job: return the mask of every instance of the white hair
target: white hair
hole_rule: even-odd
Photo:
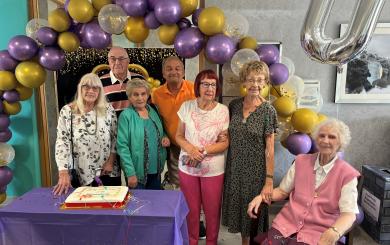
[[[340,150],[344,150],[349,144],[351,139],[351,136],[349,128],[345,123],[340,120],[334,118],[330,118],[316,125],[312,133],[313,138],[316,139],[318,138],[318,135],[321,128],[326,127],[330,128],[333,130],[335,130],[339,137],[340,143]]]

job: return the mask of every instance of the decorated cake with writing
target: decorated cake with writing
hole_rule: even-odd
[[[128,186],[100,186],[98,187],[80,187],[74,190],[66,199],[64,204],[64,208],[121,208],[125,206],[130,196],[129,197]]]

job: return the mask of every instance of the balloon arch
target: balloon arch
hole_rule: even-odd
[[[173,45],[178,55],[184,58],[195,58],[203,49],[207,59],[212,63],[224,64],[223,74],[231,72],[237,77],[240,69],[247,61],[262,60],[270,66],[271,86],[263,91],[263,95],[269,98],[277,110],[280,121],[280,130],[276,138],[293,154],[305,153],[316,150],[309,135],[314,126],[326,117],[310,109],[304,108],[297,109],[296,103],[303,90],[303,80],[294,74],[294,63],[286,57],[280,57],[278,48],[273,45],[258,45],[255,38],[248,36],[249,24],[245,17],[236,13],[225,13],[217,7],[198,8],[198,0],[94,0],[67,0],[62,8],[58,8],[50,12],[47,21],[42,19],[33,19],[26,25],[26,35],[17,35],[10,39],[7,49],[0,51],[0,178],[0,204],[5,198],[6,185],[12,180],[12,170],[6,165],[14,159],[15,152],[12,146],[6,143],[13,136],[9,128],[10,121],[9,117],[20,112],[21,108],[20,101],[27,100],[32,96],[33,90],[43,84],[46,78],[46,70],[53,71],[60,70],[66,63],[65,52],[72,52],[81,47],[100,49],[109,47],[112,42],[111,36],[123,33],[129,41],[136,43],[145,42],[151,29],[156,29],[160,42],[166,45]],[[247,92],[241,86],[240,92],[243,96]]]

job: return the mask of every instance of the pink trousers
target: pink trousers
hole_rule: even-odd
[[[220,223],[220,218],[222,194],[224,178],[224,174],[211,177],[198,177],[189,175],[179,170],[180,186],[181,191],[183,192],[190,210],[187,219],[187,223],[189,235],[189,245],[197,245],[199,237],[199,223],[201,206],[202,205],[206,220],[206,245],[217,245],[218,235]]]

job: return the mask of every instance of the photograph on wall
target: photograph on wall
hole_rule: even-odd
[[[366,49],[358,56],[347,64],[343,65],[341,73],[337,72],[335,103],[390,103],[390,80],[389,76],[390,66],[390,23],[378,23],[376,27],[372,38],[369,42]],[[347,24],[341,24],[340,37],[347,29]]]

